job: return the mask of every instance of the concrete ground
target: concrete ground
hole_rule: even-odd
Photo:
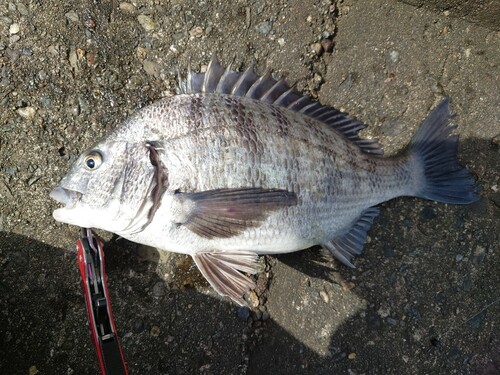
[[[259,277],[261,305],[250,313],[219,297],[206,283],[188,258],[139,246],[100,231],[106,242],[107,271],[115,319],[130,374],[500,374],[500,263],[499,256],[500,210],[500,34],[494,25],[454,17],[453,9],[440,12],[389,0],[376,2],[307,0],[282,2],[242,0],[233,2],[139,0],[131,2],[77,0],[72,2],[11,0],[0,5],[0,374],[96,374],[98,368],[88,329],[76,261],[77,228],[54,222],[51,213],[58,205],[47,196],[67,170],[71,161],[83,150],[140,107],[175,91],[177,69],[184,70],[190,57],[195,68],[208,63],[211,52],[217,52],[222,61],[243,69],[255,61],[258,72],[269,66],[303,92],[350,113],[369,125],[366,135],[379,138],[389,156],[404,147],[428,111],[445,97],[450,97],[461,139],[460,158],[482,185],[481,200],[469,206],[452,206],[404,197],[382,205],[381,214],[371,231],[364,255],[356,259],[356,270],[348,269],[316,249],[264,259],[266,271]]]

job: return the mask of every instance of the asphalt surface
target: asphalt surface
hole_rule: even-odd
[[[481,185],[481,200],[469,206],[453,206],[404,197],[384,204],[355,270],[347,269],[317,249],[262,259],[264,271],[259,277],[259,305],[251,311],[239,309],[227,299],[221,299],[205,282],[189,258],[144,247],[99,232],[106,242],[106,262],[114,315],[130,374],[500,374],[500,270],[499,249],[500,217],[500,32],[454,17],[452,12],[431,11],[394,1],[366,2],[347,0],[339,2],[306,0],[285,2],[247,1],[151,1],[122,2],[13,0],[0,4],[0,374],[96,374],[98,367],[87,324],[76,259],[77,228],[55,222],[50,213],[58,205],[47,196],[77,155],[133,112],[157,99],[175,93],[177,70],[184,71],[190,58],[194,68],[205,66],[214,51],[222,61],[242,70],[254,62],[260,73],[268,66],[299,89],[323,102],[346,111],[370,125],[365,135],[379,138],[389,156],[403,148],[432,107],[449,96],[461,139],[460,158]]]

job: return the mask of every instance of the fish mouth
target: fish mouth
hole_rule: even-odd
[[[81,199],[82,195],[80,192],[68,189],[58,186],[52,190],[49,196],[53,199],[60,203],[64,204],[65,206],[55,211],[63,209],[70,209],[74,208],[79,200]]]

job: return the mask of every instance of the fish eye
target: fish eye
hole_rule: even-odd
[[[84,166],[87,170],[91,170],[91,171],[96,169],[99,168],[102,163],[102,155],[97,151],[92,151],[85,157],[84,162]]]

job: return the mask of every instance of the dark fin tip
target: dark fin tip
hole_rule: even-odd
[[[450,116],[449,109],[450,99],[447,98],[434,108],[424,121],[411,141],[408,150],[411,155],[419,160],[422,166],[425,180],[421,189],[416,195],[423,198],[444,203],[457,204],[467,204],[477,201],[480,197],[478,193],[479,189],[474,180],[467,169],[459,164],[457,159],[458,141],[458,136],[450,134],[456,126],[449,125]]]
[[[380,211],[378,207],[371,207],[364,211],[351,227],[348,232],[322,245],[325,248],[331,252],[333,256],[345,265],[354,269],[353,261],[354,257],[362,253],[368,230],[371,228],[374,220],[378,215]]]

